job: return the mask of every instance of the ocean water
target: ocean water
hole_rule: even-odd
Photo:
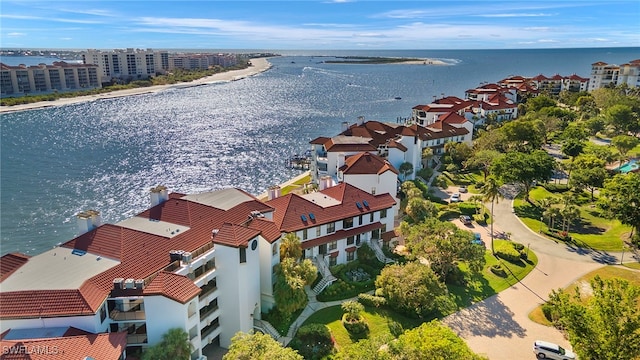
[[[75,213],[89,209],[100,210],[104,222],[115,223],[148,208],[150,188],[161,184],[176,192],[191,193],[230,187],[238,187],[256,195],[300,172],[286,168],[287,159],[308,149],[310,140],[319,136],[331,136],[339,133],[343,121],[355,122],[359,115],[366,119],[395,122],[400,117],[409,117],[413,106],[427,103],[442,95],[464,97],[464,91],[485,82],[494,82],[511,75],[577,75],[589,77],[591,63],[602,61],[619,64],[640,58],[640,48],[608,48],[610,49],[427,51],[281,52],[284,56],[270,59],[274,67],[267,72],[238,81],[164,91],[159,93],[103,100],[61,107],[2,114],[0,121],[0,249],[2,254],[18,251],[34,255],[76,235]],[[442,59],[449,66],[403,65],[396,64],[378,65],[328,64],[322,62],[336,55],[427,57]]]

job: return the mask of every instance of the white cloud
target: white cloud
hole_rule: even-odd
[[[544,17],[557,16],[557,14],[536,13],[503,13],[501,14],[485,14],[477,15],[478,17],[493,18],[499,18],[520,17]]]
[[[28,35],[26,33],[16,32],[11,32],[6,35],[9,37],[20,37]]]

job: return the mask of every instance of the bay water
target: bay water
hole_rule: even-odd
[[[161,91],[157,93],[102,100],[59,107],[2,114],[0,121],[0,249],[2,254],[17,251],[34,255],[76,235],[75,213],[93,208],[100,211],[104,222],[113,223],[134,215],[149,206],[149,188],[165,184],[172,192],[193,193],[235,186],[255,195],[300,173],[286,167],[287,159],[310,148],[309,141],[318,136],[333,136],[339,132],[343,121],[354,123],[359,115],[368,120],[391,121],[410,116],[412,106],[430,103],[436,97],[451,95],[464,98],[464,91],[485,82],[495,82],[512,75],[578,75],[589,78],[592,63],[601,61],[618,65],[640,58],[640,48],[598,48],[592,49],[515,50],[397,51],[270,51],[284,56],[270,58],[273,68],[261,74],[237,81]],[[334,56],[383,56],[433,58],[447,62],[446,66],[387,64],[379,65],[326,64]]]

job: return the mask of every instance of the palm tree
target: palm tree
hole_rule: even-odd
[[[578,207],[574,205],[568,205],[562,210],[563,224],[563,231],[566,222],[566,232],[569,233],[571,224],[575,220],[580,218],[580,211]]]
[[[491,250],[493,255],[495,255],[494,244],[494,232],[493,230],[494,216],[493,212],[494,208],[494,203],[498,202],[499,197],[503,196],[499,193],[500,185],[494,176],[490,176],[480,190],[483,196],[485,201],[491,201],[491,226],[490,230],[491,236]]]
[[[287,258],[291,258],[296,261],[302,257],[302,251],[300,239],[293,233],[287,233],[283,238],[280,247],[280,256],[281,260]]]

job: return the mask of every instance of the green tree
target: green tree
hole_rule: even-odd
[[[375,280],[375,284],[381,295],[386,298],[389,306],[398,311],[412,316],[416,316],[421,318],[430,314],[436,310],[442,297],[447,294],[447,289],[445,285],[439,281],[438,277],[429,266],[416,262],[410,262],[402,265],[396,264],[385,267]]]
[[[471,169],[478,169],[482,171],[484,176],[485,182],[490,172],[491,165],[495,159],[499,157],[500,153],[495,150],[479,150],[474,153],[465,163],[465,167]]]
[[[434,218],[430,218],[421,223],[409,226],[401,224],[400,229],[405,239],[405,244],[407,248],[415,257],[427,260],[433,270],[442,280],[446,280],[457,268],[457,263],[462,261],[468,264],[470,270],[476,273],[481,272],[485,263],[484,255],[485,249],[472,243],[473,233],[458,228],[453,223],[440,221]]]
[[[491,250],[493,255],[495,255],[494,242],[494,229],[493,231],[494,215],[493,213],[494,209],[494,203],[498,202],[499,198],[502,197],[499,190],[501,186],[495,177],[488,177],[485,183],[480,190],[483,196],[485,201],[491,202],[491,206],[490,213],[492,221],[490,225],[491,241]]]
[[[620,135],[615,137],[611,140],[611,144],[620,152],[621,160],[626,158],[627,153],[636,146],[640,143],[640,140],[634,136],[626,135]]]
[[[590,190],[592,202],[594,199],[594,193],[595,189],[602,187],[607,176],[607,172],[605,168],[605,161],[593,155],[589,154],[590,155],[581,155],[575,158],[572,178],[572,182],[576,188],[580,189],[585,188]]]
[[[404,360],[443,359],[451,359],[480,360],[484,358],[474,353],[461,338],[454,333],[451,329],[436,320],[426,323],[424,323],[418,327],[407,331],[398,337],[397,341],[389,342],[388,351],[391,359]]]
[[[250,334],[239,332],[231,339],[231,344],[227,353],[223,356],[223,360],[270,360],[274,359],[289,360],[303,360],[303,357],[294,350],[290,348],[284,347],[270,336],[262,333],[256,333]]]
[[[457,143],[450,142],[445,145],[453,163],[461,167],[463,163],[472,156],[473,152],[471,147],[465,143],[461,142]]]
[[[167,331],[163,336],[161,342],[144,351],[142,359],[145,360],[186,360],[190,359],[192,346],[189,340],[189,336],[184,329],[178,328],[174,328]]]
[[[359,321],[361,317],[361,312],[364,311],[364,306],[360,303],[356,301],[350,300],[342,303],[341,308],[344,314],[346,314],[346,321]]]
[[[526,200],[530,202],[529,193],[533,181],[547,181],[551,176],[556,165],[554,159],[543,150],[534,150],[531,154],[527,154],[519,152],[510,152],[497,159],[492,166],[492,172],[505,183],[518,183],[524,186]]]
[[[605,116],[611,126],[613,126],[617,133],[624,134],[630,131],[636,133],[637,115],[632,110],[630,106],[621,104],[617,104],[612,106],[605,111]]]
[[[630,284],[627,280],[617,279],[604,280],[597,276],[590,282],[592,295],[581,293],[581,287],[577,287],[573,297],[563,290],[553,291],[549,297],[549,302],[545,305],[554,316],[554,324],[563,329],[568,335],[569,340],[580,359],[603,359],[630,360],[640,358],[640,312],[637,307],[640,302],[640,287]]]
[[[398,170],[402,176],[403,180],[406,180],[406,177],[412,173],[413,171],[413,165],[409,162],[405,162],[401,164]]]
[[[391,335],[388,334],[369,338],[362,339],[356,342],[340,348],[339,352],[332,357],[336,360],[392,360],[392,358],[388,351],[388,347],[387,343],[391,342],[393,339]]]
[[[636,235],[640,227],[640,173],[628,173],[626,174],[618,174],[606,181],[604,187],[600,193],[601,195],[598,204],[599,207],[607,212],[609,216],[618,219],[623,223],[632,227],[631,239],[635,231]]]
[[[541,147],[545,138],[545,131],[544,124],[539,120],[516,120],[507,122],[499,129],[504,135],[507,142],[508,149],[525,152],[530,152]]]
[[[274,296],[277,310],[282,314],[292,314],[306,306],[308,299],[303,286],[312,284],[317,275],[317,269],[308,258],[298,263],[294,258],[284,258],[276,267],[275,273],[276,279],[274,286]]]
[[[544,108],[549,107],[554,107],[557,105],[555,101],[549,97],[544,95],[540,95],[533,98],[528,99],[526,104],[527,108],[527,112],[536,112]]]
[[[300,259],[302,255],[302,249],[300,240],[295,233],[287,233],[283,238],[280,245],[280,258],[283,259],[285,258]]]
[[[406,214],[409,216],[414,223],[418,223],[422,221],[427,218],[437,216],[438,210],[434,203],[421,197],[413,197],[408,200],[407,205],[405,209]]]
[[[595,155],[594,156],[605,161],[605,164],[611,164],[615,159],[615,155],[613,150],[611,146],[590,145],[585,147],[585,154]]]

